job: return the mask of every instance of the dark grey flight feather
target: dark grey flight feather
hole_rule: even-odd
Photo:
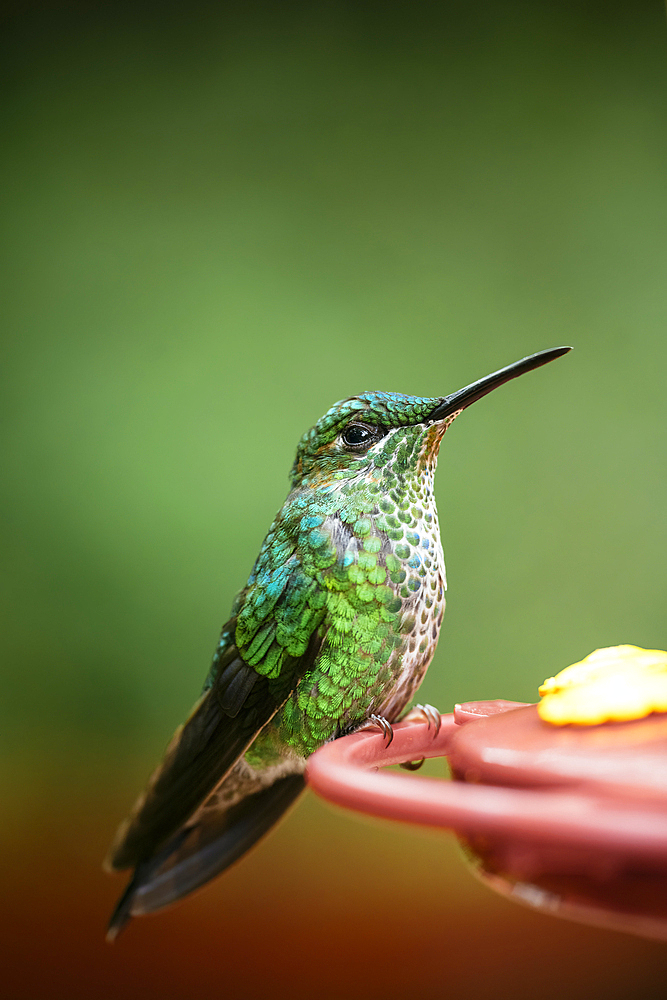
[[[139,864],[176,833],[242,755],[264,725],[272,718],[285,698],[277,700],[265,678],[259,678],[247,695],[243,713],[230,717],[221,706],[216,687],[211,688],[202,699],[189,719],[175,735],[160,767],[153,776],[141,805],[110,854],[110,868],[119,870]]]
[[[107,938],[113,940],[131,916],[149,913],[168,905],[203,885],[235,862],[269,830],[304,789],[305,780],[302,774],[292,774],[278,780],[270,786],[244,799],[225,811],[204,812],[202,819],[192,827],[186,826],[159,852],[147,861],[139,864],[110,921]]]
[[[229,866],[265,834],[304,787],[302,774],[282,775],[270,786],[249,795],[231,807],[200,808],[223,781],[265,725],[275,716],[315,659],[322,641],[315,629],[304,656],[287,658],[279,678],[270,680],[247,665],[231,640],[217,659],[211,683],[186,722],[174,735],[163,761],[151,779],[146,792],[118,834],[106,864],[112,871],[133,867],[135,872],[117,906],[108,929],[111,941],[133,914],[148,912],[179,899]],[[233,634],[233,621],[222,631]]]

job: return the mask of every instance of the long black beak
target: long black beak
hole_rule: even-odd
[[[542,351],[522,359],[483,378],[443,398],[428,417],[428,421],[439,421],[465,408],[506,382],[525,373],[541,366],[569,352],[572,348],[566,346]]]

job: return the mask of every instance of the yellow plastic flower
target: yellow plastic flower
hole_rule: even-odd
[[[583,660],[566,668],[555,676],[547,679],[539,689],[542,699],[538,706],[539,715],[545,721],[559,725],[571,724],[594,725],[609,721],[624,721],[642,718],[654,712],[667,712],[667,652],[660,650],[648,650],[632,645],[623,645],[595,650]]]

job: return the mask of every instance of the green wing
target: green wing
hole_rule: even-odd
[[[114,871],[137,866],[155,854],[181,828],[235,764],[262,729],[280,709],[315,660],[321,644],[318,628],[324,616],[324,602],[314,579],[303,568],[291,545],[289,553],[277,552],[265,543],[248,584],[235,603],[235,615],[225,626],[203,694],[186,723],[176,731],[162,761],[128,819],[119,830],[106,864]]]

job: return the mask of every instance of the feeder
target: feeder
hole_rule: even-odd
[[[495,701],[457,705],[453,713],[440,716],[440,727],[412,720],[395,725],[390,746],[382,734],[365,731],[330,742],[310,757],[307,774],[310,786],[328,801],[366,814],[456,831],[480,879],[507,897],[553,915],[667,941],[667,714],[653,712],[641,718],[574,725],[562,720],[557,726],[541,717],[547,699],[540,705]],[[388,766],[428,758],[447,757],[453,781],[380,770]],[[554,692],[554,678],[545,684]]]

